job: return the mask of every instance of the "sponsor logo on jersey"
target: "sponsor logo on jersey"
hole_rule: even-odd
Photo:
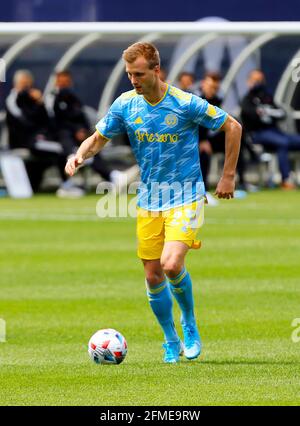
[[[136,129],[135,134],[135,135],[138,141],[141,142],[146,142],[153,143],[151,142],[170,143],[174,143],[178,142],[179,138],[179,134],[165,133],[162,134],[158,133],[152,133],[144,132],[137,130]]]

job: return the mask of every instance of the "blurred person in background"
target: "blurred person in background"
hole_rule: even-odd
[[[71,72],[64,70],[56,73],[55,82],[55,89],[49,96],[47,100],[47,106],[49,113],[53,118],[55,125],[57,136],[66,156],[72,155],[83,141],[91,134],[90,125],[83,108],[83,104],[75,92],[73,86],[73,78]],[[112,182],[113,184],[122,186],[126,184],[126,174],[118,170],[114,170],[103,158],[100,153],[93,158],[91,165],[92,169],[100,175],[104,180]],[[59,189],[58,196],[65,196],[72,186],[71,179],[64,187]]]
[[[184,71],[180,73],[178,77],[178,82],[177,86],[182,90],[189,92],[192,92],[193,90],[193,86],[195,82],[195,75],[192,73],[185,71]]]
[[[47,100],[47,105],[49,113],[54,117],[55,127],[59,142],[60,142],[66,155],[71,155],[80,144],[89,134],[89,123],[83,111],[83,107],[81,102],[73,90],[73,80],[70,72],[66,71],[56,72],[55,89],[52,95],[52,106],[51,101]]]
[[[200,125],[199,134],[200,139],[199,144],[200,156],[200,160],[203,178],[206,188],[208,188],[208,178],[213,151],[218,152],[223,152],[225,141],[223,133],[214,132]],[[210,104],[220,107],[222,102],[222,98],[218,96],[221,82],[221,77],[219,73],[208,72],[204,76],[200,83],[200,87],[196,94],[202,98],[207,100]],[[216,200],[207,193],[209,204],[216,204]]]
[[[251,71],[248,77],[247,83],[249,90],[241,104],[241,117],[245,131],[251,137],[252,143],[262,145],[265,149],[269,149],[277,153],[278,160],[282,181],[281,188],[287,190],[296,188],[290,178],[290,166],[288,157],[289,151],[300,150],[300,135],[295,135],[286,133],[280,130],[278,126],[278,121],[284,119],[286,115],[285,111],[274,103],[273,97],[267,89],[265,75],[262,70],[257,69]]]
[[[51,166],[55,165],[58,169],[62,180],[67,180],[64,171],[64,165],[66,157],[58,144],[52,141],[53,131],[44,103],[43,97],[41,91],[33,87],[34,79],[32,74],[27,70],[19,70],[14,74],[13,81],[13,87],[6,100],[6,116],[9,138],[9,148],[16,149],[24,148],[30,151],[30,157],[25,163],[28,174],[32,187],[35,192],[39,189],[45,170]]]
[[[215,153],[225,153],[225,138],[223,132],[213,131],[202,126],[199,127],[199,139],[200,160],[203,178],[206,188],[209,188],[208,182],[208,178],[211,162],[211,156]],[[200,87],[194,93],[206,100],[211,104],[220,108],[223,100],[219,93],[221,84],[221,75],[217,72],[206,72],[200,83]],[[243,188],[245,184],[244,177],[243,144],[242,142],[237,168],[239,176],[239,185]],[[215,205],[219,202],[208,193],[207,194],[208,200],[211,205]]]

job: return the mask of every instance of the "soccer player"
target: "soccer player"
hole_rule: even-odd
[[[127,132],[141,172],[141,185],[138,195],[137,218],[138,253],[144,265],[148,298],[152,309],[162,329],[165,339],[165,347],[164,361],[168,363],[176,363],[183,352],[188,359],[198,358],[201,351],[201,342],[195,318],[191,276],[185,267],[185,256],[190,248],[199,248],[200,242],[196,240],[196,234],[203,221],[205,193],[199,160],[198,141],[199,124],[214,130],[221,129],[225,132],[226,148],[224,170],[216,189],[216,195],[220,198],[233,198],[235,182],[235,171],[240,147],[241,127],[238,122],[218,107],[214,107],[203,99],[162,82],[159,77],[160,67],[159,53],[155,46],[149,43],[135,43],[127,48],[123,53],[127,73],[134,89],[124,93],[114,101],[107,114],[96,124],[96,132],[82,143],[76,154],[67,161],[66,171],[71,177],[84,160],[98,153],[109,139],[119,134]],[[181,310],[181,322],[184,338],[183,346],[174,325],[172,307],[172,294],[178,303]]]

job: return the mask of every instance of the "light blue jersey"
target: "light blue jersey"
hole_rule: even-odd
[[[165,94],[157,104],[150,104],[142,95],[138,95],[134,89],[124,93],[114,101],[107,114],[97,123],[96,128],[101,135],[108,139],[121,134],[127,133],[141,172],[141,183],[138,195],[138,206],[145,209],[154,211],[165,210],[185,204],[189,204],[202,198],[205,193],[199,158],[199,139],[198,130],[201,125],[213,130],[220,129],[228,115],[221,109],[211,105],[205,100],[197,96],[168,85]]]

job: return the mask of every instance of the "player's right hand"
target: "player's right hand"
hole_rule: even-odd
[[[84,160],[82,156],[77,154],[75,155],[74,155],[69,158],[65,167],[65,171],[67,175],[72,176],[75,174],[79,167],[83,165]]]

